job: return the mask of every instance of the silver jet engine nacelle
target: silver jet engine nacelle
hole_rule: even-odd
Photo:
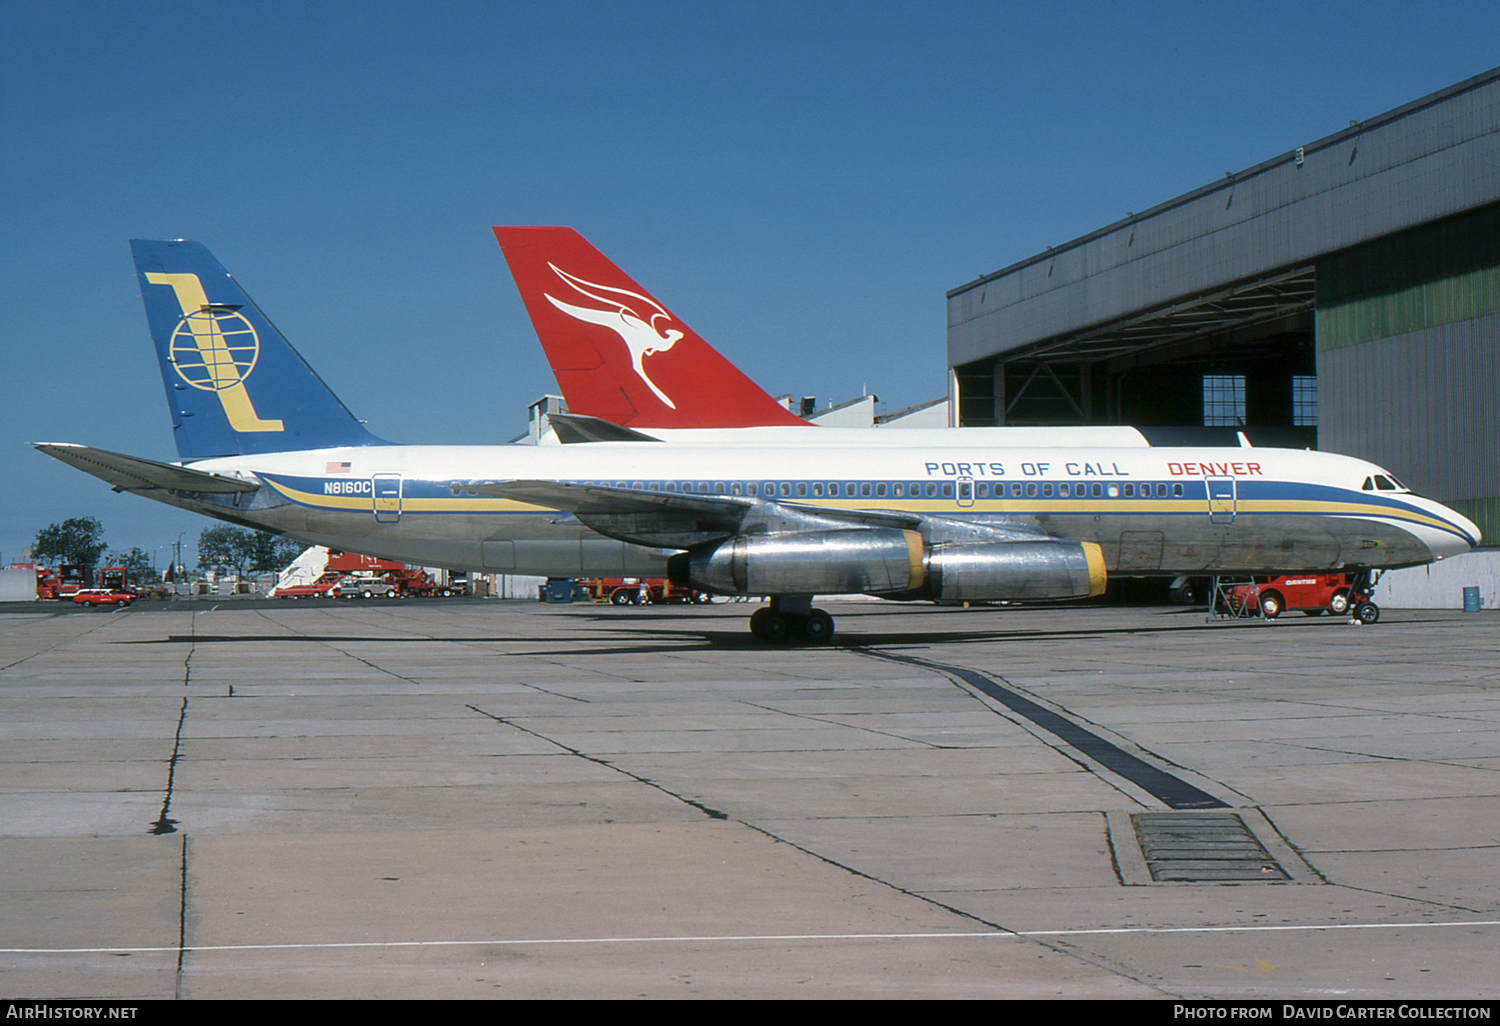
[[[922,539],[915,531],[890,529],[841,530],[735,536],[715,546],[671,557],[668,568],[674,581],[721,594],[767,595],[901,592],[919,587],[924,576]]]
[[[742,595],[883,594],[891,597],[981,601],[1071,599],[1102,594],[1106,576],[1101,549],[1095,544],[1040,540],[1013,541],[1002,544],[943,544],[927,547],[918,531],[876,528],[741,536],[671,558],[668,569],[674,582],[711,592]]]
[[[935,547],[929,555],[924,595],[932,598],[963,601],[1049,600],[1091,597],[1102,594],[1107,579],[1102,551],[1097,544],[1041,541],[1014,541],[999,545],[946,544]]]

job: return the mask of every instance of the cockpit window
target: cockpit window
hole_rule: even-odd
[[[1377,474],[1366,478],[1362,486],[1362,490],[1371,491],[1394,491],[1405,492],[1410,490],[1394,478],[1384,474]]]

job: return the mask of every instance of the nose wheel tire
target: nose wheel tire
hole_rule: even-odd
[[[1358,604],[1354,611],[1354,618],[1364,624],[1372,624],[1378,621],[1380,616],[1379,606],[1372,602],[1366,601]]]

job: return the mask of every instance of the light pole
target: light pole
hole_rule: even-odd
[[[180,595],[179,588],[184,572],[181,562],[181,540],[186,531],[180,531],[174,544],[174,563],[172,572],[173,582],[173,596]]]

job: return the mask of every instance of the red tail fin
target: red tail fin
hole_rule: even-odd
[[[638,428],[714,428],[805,424],[767,394],[572,229],[561,227],[494,227],[494,231],[570,411]]]

